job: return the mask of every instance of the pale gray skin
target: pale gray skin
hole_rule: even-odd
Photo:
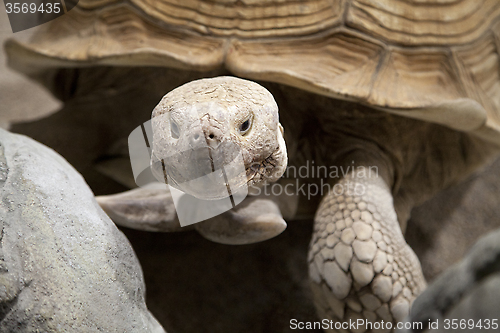
[[[267,182],[273,182],[279,179],[284,172],[287,164],[287,156],[282,127],[279,123],[277,106],[272,95],[263,87],[253,82],[232,77],[219,77],[215,78],[193,81],[173,90],[163,98],[152,113],[153,137],[152,166],[161,182],[164,178],[160,160],[167,164],[166,172],[171,173],[172,187],[199,176],[199,171],[210,172],[214,166],[217,170],[222,166],[228,166],[237,154],[241,154],[246,174],[233,180],[238,186],[234,191],[244,186],[253,187],[261,187]],[[201,199],[215,199],[228,194],[226,190],[222,193],[214,193],[213,187],[185,189],[178,188]],[[211,158],[206,155],[209,149]]]
[[[437,125],[392,115],[353,103],[336,101],[328,98],[307,94],[297,90],[291,92],[280,86],[272,86],[275,97],[279,100],[290,162],[294,166],[304,165],[307,160],[315,160],[317,165],[342,167],[347,172],[327,181],[345,189],[344,193],[334,192],[324,193],[315,215],[314,229],[308,258],[311,285],[320,319],[326,318],[341,322],[362,318],[372,321],[401,321],[408,315],[411,304],[426,285],[418,259],[405,241],[403,234],[412,207],[422,202],[441,189],[463,178],[492,156],[495,149],[466,134]],[[233,210],[193,226],[204,236],[215,241],[230,244],[241,244],[264,240],[282,232],[286,226],[283,216],[287,219],[306,214],[315,206],[295,196],[261,196],[251,196]],[[237,120],[219,133],[229,140],[233,140],[249,153],[248,164],[254,159],[258,162],[274,150],[269,149],[262,153],[252,151],[250,144],[231,134],[248,114],[248,110],[228,107],[250,99],[257,99],[252,102],[255,123],[261,117],[269,119],[269,113],[260,111],[259,106],[265,105],[270,95],[259,93],[263,88],[249,81],[225,77],[191,82],[184,86],[189,97],[182,95],[169,96],[166,100],[176,100],[186,104],[198,103],[204,91],[195,89],[202,85],[206,92],[214,92],[214,86],[208,83],[235,88],[211,96],[229,110],[236,110],[230,117]],[[118,224],[148,230],[167,231],[180,230],[174,211],[154,209],[172,198],[162,189],[138,189],[122,194],[98,198],[100,204]],[[281,127],[273,124],[271,128],[252,127],[258,137],[273,144],[263,147],[275,147],[279,142]],[[277,168],[284,168],[287,160],[282,158],[275,164]],[[377,173],[369,175],[358,170],[376,168]],[[168,110],[169,101],[162,106],[163,100],[159,106],[159,110]],[[364,189],[359,192],[346,191],[356,187]],[[303,179],[305,184],[315,179]],[[184,91],[175,89],[172,94]],[[279,156],[286,156],[281,150]],[[268,182],[276,180],[264,178]]]
[[[232,157],[227,151],[237,147],[243,158],[246,172],[243,183],[237,178],[240,187],[247,186],[251,194],[267,183],[278,181],[287,167],[287,153],[283,133],[283,128],[279,122],[278,108],[272,95],[263,87],[253,82],[232,77],[219,77],[194,81],[175,89],[165,96],[152,113],[153,133],[152,170],[158,180],[165,181],[161,162],[170,163],[166,170],[176,169],[171,176],[169,185],[175,186],[195,177],[201,163],[206,163],[210,168],[220,151]],[[217,217],[195,225],[196,229],[208,239],[227,244],[245,244],[266,240],[279,234],[287,227],[282,215],[292,216],[297,202],[296,196],[271,200],[260,195],[249,198],[232,210]],[[170,231],[181,230],[170,193],[166,187],[159,184],[115,195],[98,197],[100,204],[116,223],[124,226],[151,231]],[[203,188],[180,189],[196,197],[204,199],[219,199],[222,193],[214,193],[208,185]],[[179,156],[179,152],[190,151],[199,146],[211,148],[213,161],[208,161],[206,153],[196,157],[196,153]],[[219,153],[219,164],[226,166],[230,158]],[[249,128],[242,132],[241,125],[248,120]],[[287,212],[282,213],[280,207]]]

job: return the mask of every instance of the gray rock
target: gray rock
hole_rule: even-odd
[[[128,241],[99,207],[84,180],[63,158],[50,149],[26,137],[12,134],[0,129],[0,332],[165,332],[145,306],[145,289],[141,267]]]
[[[437,278],[415,301],[412,308],[409,321],[422,323],[424,332],[473,332],[485,330],[500,331],[500,325],[498,316],[500,307],[500,228],[479,240],[462,261],[451,267]],[[414,329],[400,332],[419,332],[423,331]],[[482,325],[481,329],[478,325]]]

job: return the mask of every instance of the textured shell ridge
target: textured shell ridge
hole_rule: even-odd
[[[429,0],[398,1],[338,0],[278,1],[249,0],[231,1],[132,0],[128,2],[109,0],[80,0],[77,7],[59,19],[44,26],[30,43],[10,41],[6,46],[11,66],[32,76],[44,76],[46,72],[59,68],[102,65],[121,66],[154,66],[203,71],[226,67],[231,73],[244,78],[281,83],[330,97],[355,101],[384,111],[440,124],[477,135],[488,141],[500,144],[500,89],[498,39],[500,28],[500,2],[496,0],[475,1]]]

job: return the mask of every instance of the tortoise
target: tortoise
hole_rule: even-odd
[[[408,314],[411,303],[426,286],[419,262],[403,236],[411,209],[440,190],[466,177],[497,154],[500,142],[498,56],[498,42],[500,6],[498,2],[387,1],[376,3],[362,0],[338,1],[192,1],[187,3],[171,0],[155,2],[136,0],[127,3],[81,0],[76,7],[62,17],[44,26],[29,43],[9,41],[6,45],[10,66],[41,82],[66,103],[61,112],[53,115],[58,133],[48,139],[43,120],[28,127],[13,127],[14,131],[24,131],[69,157],[77,138],[88,143],[70,162],[85,171],[91,160],[105,152],[101,144],[124,137],[144,120],[164,94],[183,83],[196,79],[230,74],[258,82],[270,91],[279,107],[290,167],[316,168],[317,173],[295,183],[298,196],[251,196],[232,210],[194,226],[205,236],[219,242],[238,244],[266,239],[283,231],[285,220],[315,212],[313,233],[308,257],[311,286],[320,318],[333,320],[327,330],[344,330],[335,325],[362,318],[371,321],[398,322]],[[120,224],[148,230],[178,230],[178,222],[171,206],[163,204],[172,198],[162,189],[148,188],[99,199],[104,209]],[[220,81],[195,81],[195,85],[209,86],[232,96],[232,106],[247,93],[270,97],[253,84],[223,77]],[[312,198],[298,191],[303,184],[346,189],[343,193],[333,190]],[[188,93],[166,97],[176,100],[197,101]],[[254,107],[250,112],[257,122],[263,110]],[[281,127],[273,121],[274,140],[278,140]],[[65,122],[69,114],[80,114],[78,121]],[[221,131],[219,140],[226,140],[230,133]],[[232,93],[228,81],[241,88]],[[284,177],[277,182],[288,185],[291,179]],[[326,169],[335,173],[316,177]],[[72,140],[61,141],[61,135]],[[91,119],[100,119],[98,126]],[[376,170],[373,176],[365,171]]]

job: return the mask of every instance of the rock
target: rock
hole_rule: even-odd
[[[446,328],[441,324],[447,319],[455,319],[469,323],[469,319],[476,324],[481,323],[484,330],[487,319],[494,331],[499,329],[492,326],[493,320],[497,318],[500,305],[500,228],[484,237],[475,244],[463,260],[450,268],[438,277],[413,303],[411,314],[408,320],[423,323],[423,332],[445,332]],[[440,324],[438,329],[429,329],[428,322],[434,323],[438,320]],[[480,331],[480,327],[476,326],[472,330]],[[470,326],[466,327],[463,332],[468,330]],[[409,330],[400,332],[413,332]]]
[[[145,306],[145,287],[141,268],[129,242],[100,208],[82,177],[60,156],[50,149],[26,137],[12,134],[0,129],[0,226],[1,230],[0,265],[0,319],[0,332],[165,332]]]

